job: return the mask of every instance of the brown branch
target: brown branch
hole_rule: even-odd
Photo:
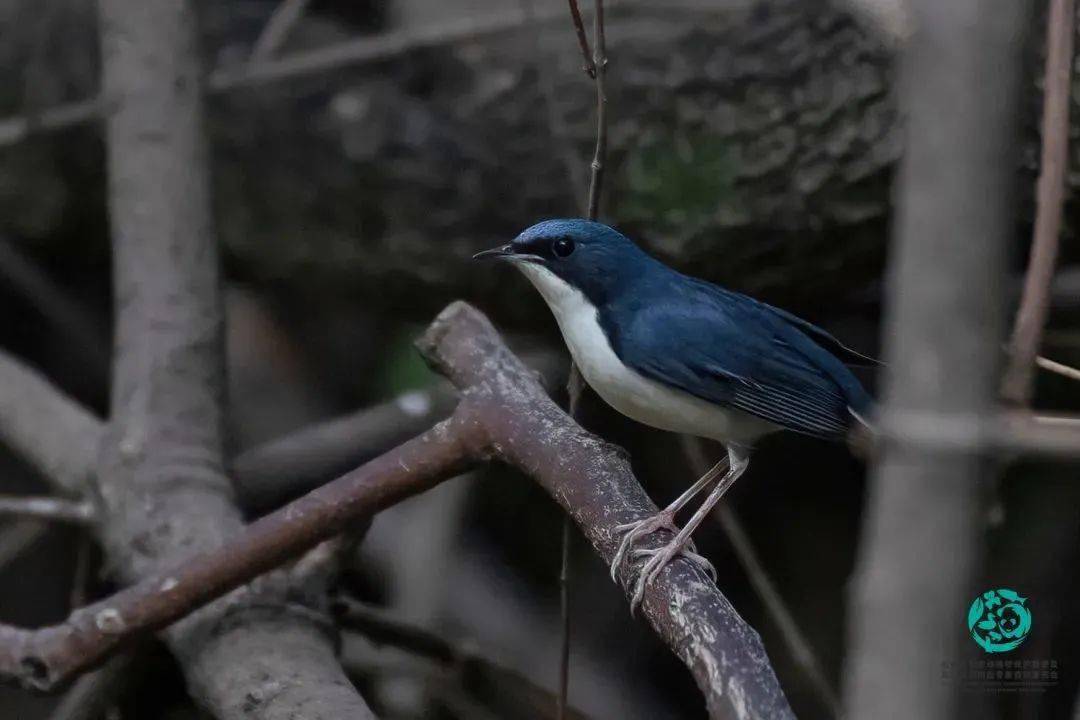
[[[613,558],[618,542],[615,525],[656,513],[656,508],[635,480],[623,453],[577,427],[546,395],[533,373],[511,354],[485,317],[470,307],[457,302],[442,313],[418,343],[428,360],[462,389],[462,401],[451,417],[426,433],[248,526],[227,543],[150,577],[101,602],[76,611],[63,624],[35,631],[0,627],[0,675],[46,689],[99,662],[135,637],[164,625],[312,547],[355,522],[461,472],[478,459],[494,456],[527,472],[563,506],[606,562]],[[675,561],[646,590],[643,613],[663,639],[689,667],[704,693],[712,718],[792,718],[757,634],[742,620],[720,592],[689,563]],[[621,579],[627,588],[638,568],[623,567]]]
[[[463,303],[455,303],[440,315],[418,343],[428,360],[459,387],[472,387],[465,397],[482,407],[483,420],[494,456],[529,473],[571,516],[602,559],[609,564],[620,541],[615,525],[646,517],[658,511],[633,476],[623,452],[582,431],[537,387],[481,314]],[[780,718],[792,717],[756,633],[746,625],[719,591],[688,563],[676,561],[669,565],[646,591],[642,611],[658,634],[690,668],[707,701],[711,717],[747,717]],[[640,564],[623,566],[620,577],[625,589],[631,588]],[[658,546],[667,538],[659,533],[649,537]],[[741,709],[735,697],[746,700]]]
[[[588,203],[588,219],[595,220],[598,216],[606,161],[608,133],[607,110],[607,101],[605,89],[607,66],[603,0],[595,0],[594,23],[594,36],[595,48],[593,57],[597,104],[596,113],[596,142],[594,154],[591,164],[591,179]]]
[[[582,54],[584,63],[583,68],[590,78],[596,78],[596,64],[590,49],[581,13],[576,0],[568,0],[569,8],[576,35]]]
[[[1075,25],[1075,0],[1051,0],[1047,20],[1043,107],[1041,168],[1037,186],[1037,210],[1029,261],[1021,299],[1009,345],[1009,361],[1001,384],[1001,395],[1005,401],[1017,405],[1027,405],[1031,399],[1036,362],[1048,313],[1052,281],[1057,259],[1068,168],[1069,111]]]
[[[92,503],[86,501],[76,501],[63,498],[47,497],[23,497],[0,495],[0,516],[24,517],[87,525],[95,520],[96,516]]]
[[[172,568],[152,575],[102,601],[74,611],[63,624],[30,631],[0,625],[0,676],[11,678],[31,687],[48,690],[102,661],[131,640],[164,627],[213,600],[331,538],[359,517],[366,517],[463,470],[474,455],[461,441],[468,435],[455,427],[462,421],[451,419],[375,460],[248,526],[225,545],[199,554]]]

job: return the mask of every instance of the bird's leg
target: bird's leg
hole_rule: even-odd
[[[724,494],[745,471],[749,463],[749,456],[744,450],[728,447],[730,467],[728,471],[708,496],[705,501],[671,542],[659,548],[638,550],[633,553],[633,558],[647,557],[649,558],[642,568],[636,582],[634,595],[631,601],[632,614],[642,601],[645,588],[671,560],[684,553],[692,534]]]
[[[624,533],[618,550],[612,561],[610,568],[612,580],[617,581],[617,572],[629,549],[636,540],[660,529],[667,529],[677,534],[679,529],[674,522],[675,515],[727,467],[728,458],[724,457],[714,466],[670,504],[658,513],[646,519],[616,526],[615,531]],[[694,556],[710,568],[708,561],[695,553],[691,544],[687,554]]]

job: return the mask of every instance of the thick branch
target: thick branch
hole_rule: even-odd
[[[487,434],[493,455],[529,473],[573,518],[603,560],[610,563],[619,545],[617,525],[642,519],[659,511],[634,478],[624,453],[580,429],[543,392],[532,375],[504,345],[485,317],[465,303],[456,303],[444,310],[417,344],[431,363],[460,387],[471,387],[468,396]],[[678,657],[688,665],[704,695],[712,718],[793,718],[756,631],[746,624],[719,590],[687,562],[674,561],[646,589],[643,605],[645,617]],[[623,565],[619,575],[628,597],[639,566]],[[656,532],[648,538],[658,548],[667,538]]]
[[[210,212],[208,147],[203,126],[202,81],[192,4],[161,0],[99,0],[104,95],[117,99],[117,110],[107,118],[106,129],[116,328],[109,431],[99,460],[97,478],[103,518],[100,528],[110,562],[131,586],[107,604],[76,611],[68,623],[36,636],[11,636],[30,682],[48,682],[53,669],[47,660],[23,662],[40,649],[46,657],[93,657],[128,636],[128,627],[160,628],[181,615],[165,613],[177,589],[162,571],[195,554],[211,552],[244,528],[224,468],[224,394],[223,310],[218,250]],[[289,576],[277,573],[171,627],[164,637],[184,670],[191,696],[220,720],[285,717],[288,713],[311,718],[371,717],[371,713],[345,677],[325,629],[328,623],[313,609],[294,605]],[[195,607],[215,596],[213,579],[196,573]],[[272,696],[267,696],[266,677],[276,678]]]
[[[904,105],[908,144],[902,163],[885,333],[890,375],[881,420],[887,428],[907,417],[986,417],[995,410],[1001,320],[999,291],[1004,279],[1004,253],[1011,226],[1013,148],[1016,137],[1022,47],[1032,3],[1016,0],[983,0],[961,3],[915,0],[910,3],[915,28],[904,62]],[[845,676],[845,712],[853,718],[945,720],[959,716],[959,687],[931,676],[942,660],[959,657],[965,640],[956,615],[969,601],[985,535],[985,509],[994,468],[979,443],[947,451],[901,442],[889,447],[875,468],[868,495],[858,561],[851,587],[851,624]]]
[[[102,661],[131,640],[164,627],[226,593],[292,559],[345,529],[351,521],[368,516],[462,471],[474,456],[463,440],[479,437],[475,424],[463,431],[460,417],[436,426],[432,430],[254,523],[222,547],[208,550],[162,572],[156,573],[106,599],[73,612],[64,623],[33,631],[0,626],[0,675],[45,691]]]
[[[459,302],[442,313],[418,344],[429,360],[463,390],[463,399],[452,417],[417,438],[250,525],[230,541],[142,581],[97,604],[77,611],[63,624],[35,631],[0,626],[0,674],[45,689],[97,663],[136,637],[164,625],[312,547],[354,522],[457,474],[481,456],[496,456],[528,472],[565,507],[603,558],[610,562],[617,545],[616,525],[657,512],[633,476],[625,457],[615,448],[582,431],[547,397],[535,374],[511,354],[487,320],[472,308]],[[756,633],[742,620],[716,587],[684,561],[671,563],[645,593],[644,613],[658,633],[689,667],[706,696],[711,718],[793,718]],[[624,588],[633,579],[636,568],[623,568]]]

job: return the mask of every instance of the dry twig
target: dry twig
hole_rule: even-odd
[[[1031,398],[1035,364],[1049,308],[1052,281],[1057,258],[1068,166],[1069,109],[1075,26],[1075,0],[1051,0],[1047,21],[1046,40],[1047,49],[1044,77],[1041,168],[1037,186],[1037,209],[1031,251],[1021,299],[1009,348],[1009,361],[1002,381],[1001,394],[1005,401],[1018,405],[1027,405]]]

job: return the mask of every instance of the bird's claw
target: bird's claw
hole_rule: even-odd
[[[677,534],[679,529],[674,522],[674,514],[666,511],[661,511],[654,515],[639,521],[618,525],[614,528],[615,532],[624,534],[619,547],[610,565],[610,572],[612,580],[617,582],[618,571],[628,552],[634,543],[641,538],[658,530],[665,529]]]
[[[717,572],[712,563],[693,549],[692,541],[688,541],[684,544],[674,540],[659,548],[653,549],[640,549],[633,552],[634,559],[645,557],[649,558],[639,572],[631,602],[631,614],[633,615],[642,602],[646,586],[653,581],[665,566],[673,560],[681,556],[690,562],[696,567],[709,575],[714,583],[717,579]]]
[[[610,569],[613,581],[617,581],[617,573],[628,553],[634,561],[644,557],[649,558],[638,574],[631,603],[631,614],[635,613],[642,601],[645,588],[672,559],[682,556],[711,577],[714,583],[717,579],[717,572],[711,562],[697,552],[693,542],[689,537],[682,541],[673,540],[658,549],[637,549],[630,553],[632,545],[641,538],[658,530],[668,530],[677,535],[680,529],[674,524],[674,513],[662,511],[652,516],[632,523],[617,525],[615,531],[623,534],[620,545],[612,561]]]

